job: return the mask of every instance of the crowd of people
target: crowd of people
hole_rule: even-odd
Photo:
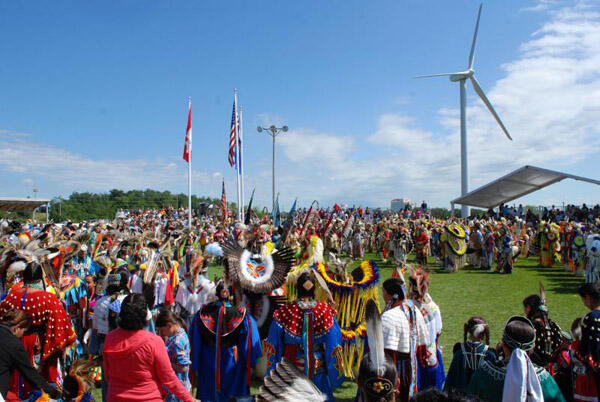
[[[243,222],[234,220],[226,213],[194,216],[189,228],[186,211],[174,209],[119,211],[113,221],[41,223],[0,220],[0,396],[11,401],[55,399],[89,401],[95,386],[101,387],[102,401],[216,401],[243,400],[333,400],[333,391],[345,381],[356,381],[359,401],[458,400],[509,401],[597,401],[597,382],[600,378],[600,221],[593,209],[570,208],[559,217],[548,212],[546,217],[521,212],[467,219],[433,219],[424,204],[421,209],[399,213],[359,208],[309,208],[291,211],[286,218],[248,214]],[[464,324],[464,342],[455,345],[447,375],[438,342],[442,329],[442,312],[429,293],[430,264],[438,264],[449,273],[465,266],[511,274],[517,257],[535,255],[542,267],[560,264],[574,275],[585,276],[578,291],[590,313],[575,322],[568,333],[550,319],[543,289],[523,300],[523,315],[509,318],[499,345],[489,346],[489,325],[483,317],[473,316]],[[392,278],[380,282],[380,269],[374,261],[364,260],[365,253],[378,253],[380,260],[393,266]],[[257,395],[249,396],[252,381],[263,383]],[[208,266],[224,267],[214,278],[208,277]],[[407,263],[409,254],[415,253],[416,264]],[[350,270],[353,259],[360,263]]]

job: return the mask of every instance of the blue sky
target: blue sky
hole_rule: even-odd
[[[278,142],[278,186],[284,206],[298,196],[305,205],[316,199],[324,205],[339,202],[387,207],[391,198],[406,197],[444,206],[459,193],[458,85],[445,79],[413,80],[414,75],[465,69],[479,1],[457,1],[299,2],[263,1],[201,2],[184,1],[0,2],[0,54],[0,180],[1,196],[28,196],[34,186],[40,189],[39,196],[51,197],[76,191],[106,191],[112,188],[187,191],[186,165],[181,158],[186,120],[187,97],[192,96],[194,144],[194,193],[217,196],[222,175],[226,177],[229,199],[234,199],[235,174],[226,161],[233,88],[239,88],[239,103],[244,106],[247,193],[255,186],[257,204],[270,204],[270,138],[256,132],[256,124],[288,124],[291,130]],[[590,2],[522,1],[486,1],[484,5],[476,53],[476,76],[514,137],[514,143],[507,142],[468,84],[470,173],[471,189],[522,165],[531,164],[597,178],[595,159],[598,155],[597,124],[600,117],[600,77],[595,67],[600,57],[600,10]],[[595,202],[600,192],[594,185],[565,183],[524,199],[529,203]]]

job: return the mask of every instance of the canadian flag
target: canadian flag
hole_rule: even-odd
[[[183,159],[189,163],[191,159],[192,153],[192,117],[191,100],[189,103],[189,110],[187,126],[186,133],[184,149],[183,154]]]

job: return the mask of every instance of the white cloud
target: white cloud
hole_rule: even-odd
[[[16,135],[3,131],[0,135],[0,169],[9,172],[39,177],[38,183],[45,184],[41,187],[64,188],[68,191],[105,191],[113,188],[124,189],[173,189],[183,191],[187,182],[186,168],[183,163],[176,163],[171,160],[157,159],[97,160],[73,153],[65,149],[38,143],[23,135]],[[194,170],[192,175],[194,188],[200,193],[208,194],[208,186],[214,185],[214,176],[207,172]],[[29,185],[35,181],[30,177],[26,177],[23,182]]]
[[[535,11],[533,12],[545,11],[558,4],[560,2],[557,0],[537,0],[533,5],[523,8],[522,11]]]
[[[277,139],[278,144],[282,145],[287,158],[294,162],[299,163],[309,162],[310,163],[318,163],[319,165],[334,168],[345,161],[348,155],[353,149],[354,140],[350,137],[330,134],[326,134],[318,133],[312,130],[302,129],[291,130]]]

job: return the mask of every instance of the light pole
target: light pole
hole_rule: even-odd
[[[276,127],[274,124],[269,127],[264,127],[258,126],[257,129],[258,132],[266,131],[272,138],[272,210],[274,210],[275,204],[276,189],[275,182],[275,174],[276,170],[275,159],[276,152],[275,141],[277,135],[281,132],[288,132],[288,128],[287,124],[282,127]]]

